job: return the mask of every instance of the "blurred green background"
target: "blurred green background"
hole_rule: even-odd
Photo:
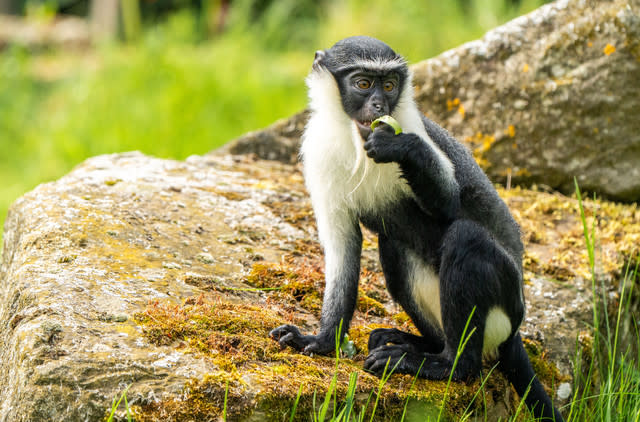
[[[250,0],[150,1],[122,0],[117,31],[111,37],[81,48],[61,45],[35,46],[0,40],[0,224],[4,223],[8,207],[18,197],[38,184],[58,178],[88,157],[100,154],[136,150],[159,157],[182,159],[193,154],[203,154],[248,131],[262,127],[302,109],[306,102],[304,79],[310,66],[315,50],[328,47],[343,37],[362,33],[382,39],[414,63],[481,36],[489,29],[540,6],[545,0],[346,0]],[[90,1],[0,1],[0,10],[28,24],[45,26],[70,14],[88,21],[93,20]]]

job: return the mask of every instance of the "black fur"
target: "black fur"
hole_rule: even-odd
[[[345,209],[349,228],[340,228],[345,240],[338,273],[327,285],[322,313],[320,334],[303,336],[296,327],[288,325],[276,328],[270,335],[284,346],[289,346],[307,353],[329,353],[334,350],[337,326],[343,321],[343,333],[347,330],[355,307],[362,238],[358,222],[378,234],[380,259],[389,292],[409,315],[422,336],[417,336],[394,329],[373,330],[369,340],[369,354],[363,366],[367,370],[380,376],[386,366],[395,367],[397,373],[420,374],[424,378],[466,380],[478,376],[481,372],[486,320],[492,309],[498,309],[508,318],[510,331],[497,349],[500,366],[521,396],[531,386],[525,401],[535,416],[557,421],[563,420],[535,376],[518,332],[525,310],[522,293],[522,245],[518,226],[506,206],[467,149],[431,120],[424,117],[422,123],[431,142],[414,133],[394,134],[390,127],[381,124],[375,131],[360,129],[366,154],[377,163],[396,163],[412,194],[369,210]],[[353,90],[353,74],[369,75],[374,86],[389,77],[384,72],[353,68],[353,61],[359,59],[379,60],[383,58],[395,63],[399,57],[384,43],[365,37],[357,37],[341,41],[331,49],[317,54],[313,69],[323,67],[331,72],[340,88],[344,112],[358,123],[395,110],[401,94],[381,97],[373,88]],[[415,293],[416,281],[412,279],[412,264],[433,271],[439,281],[441,315],[432,315]],[[405,64],[385,70],[392,77],[404,80],[409,73]],[[453,371],[453,363],[468,320],[467,343]],[[376,101],[384,102],[378,111],[369,106]]]

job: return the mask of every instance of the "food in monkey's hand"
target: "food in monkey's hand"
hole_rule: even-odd
[[[389,115],[385,115],[375,120],[371,123],[371,129],[374,130],[381,123],[387,124],[387,125],[391,126],[394,130],[396,135],[402,133],[402,129],[399,123],[394,118]]]

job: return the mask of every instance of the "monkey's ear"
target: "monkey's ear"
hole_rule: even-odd
[[[326,56],[326,51],[322,50],[317,50],[319,51],[316,51],[313,64],[313,68],[316,69],[320,66],[322,61]]]

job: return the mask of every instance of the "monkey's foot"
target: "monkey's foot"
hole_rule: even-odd
[[[389,344],[402,345],[406,345],[411,346],[415,352],[422,350],[425,342],[423,338],[394,328],[378,328],[371,331],[368,343],[368,350],[371,351],[381,346]]]
[[[269,335],[272,339],[277,341],[283,349],[289,346],[306,354],[320,354],[325,355],[335,351],[335,339],[329,340],[325,336],[303,335],[297,327],[292,325],[283,325],[272,330]]]
[[[364,369],[368,372],[372,373],[380,377],[384,374],[394,373],[416,375],[426,379],[439,380],[446,379],[450,374],[452,366],[451,362],[446,358],[440,354],[432,354],[416,352],[414,346],[407,344],[401,344],[399,345],[383,345],[371,351],[364,363]]]

